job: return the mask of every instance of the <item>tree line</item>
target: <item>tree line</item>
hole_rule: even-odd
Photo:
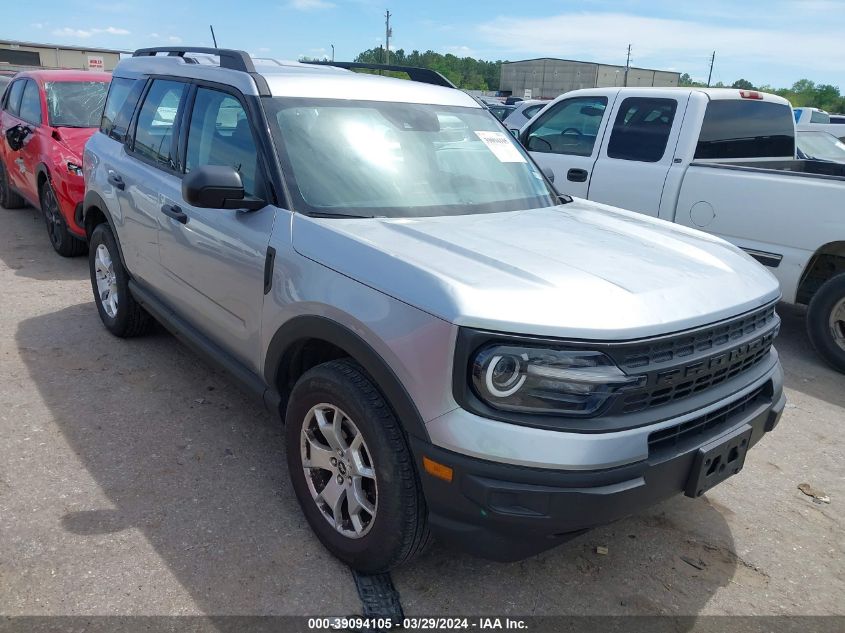
[[[390,52],[390,62],[394,64],[428,68],[438,71],[460,88],[470,90],[495,91],[499,89],[502,60],[488,61],[467,57],[459,57],[450,53],[442,54],[429,50],[422,52],[414,50],[409,53],[401,49]],[[789,100],[793,106],[817,107],[832,112],[845,112],[845,95],[840,94],[839,87],[828,84],[817,84],[807,79],[801,79],[788,88],[778,88],[768,85],[756,86],[746,79],[739,79],[730,85],[718,82],[713,87],[730,87],[750,90],[754,89],[779,95]],[[368,63],[384,63],[384,49],[380,46],[362,52],[355,57],[353,61]],[[680,76],[680,86],[705,86],[705,83],[694,81],[687,72]],[[309,61],[306,57],[303,61]]]
[[[816,107],[834,113],[840,113],[845,112],[845,95],[840,94],[840,89],[836,86],[829,84],[817,84],[808,79],[801,79],[788,88],[777,88],[766,84],[755,86],[752,82],[741,78],[729,85],[719,82],[712,87],[728,87],[749,90],[757,90],[778,95],[787,99],[795,107]],[[694,81],[685,73],[680,76],[680,86],[695,86],[702,87],[707,84]]]

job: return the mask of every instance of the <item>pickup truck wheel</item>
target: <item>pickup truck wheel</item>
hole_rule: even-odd
[[[810,302],[807,317],[807,325],[809,337],[815,348],[824,359],[839,371],[845,373],[845,274],[840,274],[826,281],[812,298]]]
[[[54,192],[48,180],[42,184],[40,195],[41,207],[51,244],[56,252],[63,257],[73,257],[83,254],[87,247],[86,243],[72,235],[69,231],[65,219],[62,214]]]
[[[132,296],[128,286],[128,275],[121,261],[116,241],[108,224],[104,223],[97,226],[91,235],[89,251],[89,265],[91,281],[96,305],[102,321],[106,328],[114,335],[124,338],[139,336],[147,332],[152,324],[153,319]]]
[[[288,466],[294,490],[308,522],[324,546],[338,558],[359,571],[369,573],[383,572],[411,559],[424,549],[428,542],[427,510],[411,454],[397,419],[377,388],[359,365],[351,360],[336,360],[314,367],[303,375],[292,390],[286,414],[286,445]]]
[[[25,202],[23,198],[12,190],[8,178],[8,174],[4,164],[0,161],[0,205],[6,209],[16,209],[25,206]]]

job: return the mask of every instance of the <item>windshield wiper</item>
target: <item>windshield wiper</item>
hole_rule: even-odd
[[[334,218],[336,219],[341,218],[364,219],[371,219],[376,216],[366,215],[358,215],[341,213],[321,212],[309,212],[306,214],[310,217],[323,218]]]

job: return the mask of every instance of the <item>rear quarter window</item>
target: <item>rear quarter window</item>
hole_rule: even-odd
[[[753,100],[713,100],[708,103],[695,154],[695,159],[728,159],[782,157],[793,157],[795,150],[795,138],[793,114],[790,107],[784,104]]]

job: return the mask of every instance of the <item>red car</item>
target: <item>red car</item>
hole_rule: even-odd
[[[16,75],[3,94],[0,116],[0,205],[8,209],[21,207],[27,202],[42,210],[52,245],[61,256],[73,256],[86,252],[85,232],[81,224],[81,205],[84,195],[84,182],[82,174],[82,157],[84,145],[99,126],[110,78],[108,73],[63,70],[22,72]]]

